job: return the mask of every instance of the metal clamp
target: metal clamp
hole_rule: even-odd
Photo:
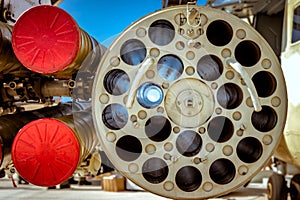
[[[141,82],[142,77],[150,67],[153,63],[154,65],[155,59],[152,57],[147,57],[144,62],[140,65],[136,73],[135,78],[132,83],[132,85],[129,91],[128,98],[126,104],[126,108],[131,108],[133,104],[134,98],[136,96],[136,92],[139,86],[140,80]]]
[[[196,1],[193,2],[188,2],[187,5],[187,21],[188,25],[193,27],[197,27],[201,26],[201,15],[198,9],[194,8],[195,7],[191,8],[191,5],[196,5]],[[193,25],[197,18],[197,17],[199,18],[199,22],[195,25]]]

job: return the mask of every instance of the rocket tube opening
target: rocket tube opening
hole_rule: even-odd
[[[237,61],[243,66],[247,67],[251,67],[258,63],[261,57],[261,52],[260,48],[254,41],[246,40],[241,42],[237,45],[237,46],[235,50],[235,56]]]
[[[164,181],[167,177],[169,173],[169,168],[165,161],[159,158],[150,158],[143,164],[142,169],[142,173],[144,178],[149,182],[153,184],[158,184]]]
[[[119,139],[116,144],[116,152],[119,157],[123,160],[128,161],[128,162],[136,160],[141,154],[142,152],[142,145],[140,141],[136,137],[128,135],[126,135]]]
[[[172,81],[177,80],[182,74],[184,70],[184,66],[182,61],[181,60],[178,56],[171,54],[169,54],[164,56],[159,59],[157,67],[157,71],[161,78],[165,79],[163,80]]]
[[[147,51],[145,46],[144,43],[139,40],[135,39],[132,39],[125,41],[121,48],[120,53],[122,59],[126,64],[134,66],[142,63],[146,57]]]
[[[166,118],[162,116],[154,116],[150,118],[149,118],[146,123],[145,126],[145,132],[148,138],[156,142],[161,142],[167,139],[170,135],[172,131],[172,127],[170,121]]]
[[[157,85],[153,83],[149,82],[148,82],[146,83],[145,83],[138,88],[137,95],[136,94],[138,103],[141,105],[146,108],[153,108],[159,105],[163,101],[163,97],[164,97],[162,89]]]
[[[175,179],[177,186],[182,190],[186,192],[192,192],[198,189],[200,186],[202,182],[202,175],[200,171],[196,168],[191,166],[187,166],[182,168],[177,172]]]
[[[278,117],[276,111],[272,108],[268,106],[262,106],[262,110],[259,112],[253,112],[251,119],[252,124],[255,128],[257,130],[263,132],[267,132],[273,130],[276,126],[278,121]]]
[[[206,34],[208,39],[213,45],[218,46],[224,46],[226,45],[232,40],[233,36],[233,31],[231,25],[227,22],[223,20],[218,20],[211,22],[208,27]]]
[[[257,91],[259,97],[268,97],[272,95],[275,91],[277,87],[277,82],[275,77],[269,72],[264,71],[260,71],[253,76],[252,80],[254,84]]]
[[[230,183],[234,178],[236,173],[236,169],[235,166],[230,160],[222,158],[223,159],[219,159],[214,162],[213,163],[210,167],[209,172],[211,178],[215,183],[223,185]]]
[[[202,147],[202,143],[203,143],[202,139],[199,134],[193,131],[188,130],[183,132],[178,136],[178,137],[176,141],[176,147],[179,152],[183,155],[187,157],[191,157],[197,155],[200,151]]]
[[[234,128],[233,124],[229,118],[223,116],[219,116],[214,118],[209,122],[208,127],[208,134],[211,139],[216,142],[222,143],[226,142],[231,139],[232,135],[233,137]]]
[[[263,147],[259,140],[253,137],[248,137],[243,139],[238,143],[237,148],[237,154],[240,160],[241,160],[246,163],[253,163],[259,160],[263,152]]]
[[[121,95],[128,91],[130,84],[130,80],[128,75],[125,71],[118,69],[114,69],[112,70],[106,74],[104,79],[103,84],[108,93],[116,96]]]
[[[230,109],[234,109],[238,107],[242,102],[243,98],[243,93],[239,86],[233,83],[227,83],[220,87],[220,88],[217,93],[217,99],[220,105],[224,108]]]
[[[150,25],[149,32],[149,37],[151,41],[155,44],[159,46],[163,46],[167,45],[174,39],[175,35],[175,29],[171,22],[170,22],[167,20],[157,20]]]
[[[128,113],[125,107],[119,104],[109,104],[104,110],[102,114],[102,120],[106,127],[113,130],[119,130],[125,127],[128,121]]]
[[[197,66],[197,71],[199,76],[203,79],[207,81],[212,81],[216,80],[222,75],[223,71],[223,65],[221,61],[217,56],[211,55],[205,55],[198,61]]]
[[[59,120],[46,118],[47,119],[40,119],[29,123],[21,129],[14,140],[12,148],[12,158],[14,165],[20,176],[30,183],[35,185],[48,187],[57,185],[69,179],[75,171],[78,165],[80,157],[80,145],[78,139],[71,128]]]

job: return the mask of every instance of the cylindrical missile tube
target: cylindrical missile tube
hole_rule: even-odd
[[[25,67],[35,72],[43,74],[54,74],[58,77],[69,77],[73,74],[76,73],[84,62],[92,62],[89,60],[95,60],[100,62],[101,56],[104,52],[105,48],[99,44],[94,38],[89,35],[83,30],[79,28],[75,20],[70,15],[60,8],[48,5],[40,5],[32,8],[23,13],[18,19],[13,29],[12,44],[16,56]]]
[[[62,96],[69,97],[67,96],[72,96],[71,89],[76,86],[73,85],[75,85],[75,81],[65,80],[55,80],[51,81],[41,81],[39,85],[38,85],[40,88],[40,94],[43,98],[44,97]]]
[[[65,116],[58,118],[49,118],[36,120],[28,124],[21,129],[15,138],[12,149],[12,158],[15,167],[20,176],[30,183],[35,185],[48,187],[60,184],[69,179],[74,173],[76,169],[87,157],[99,143],[93,127],[91,112],[86,111],[74,112],[73,115]]]
[[[11,37],[12,39],[12,27],[8,25],[1,22],[0,23],[0,75],[6,74],[10,74],[14,73],[20,75],[27,75],[30,71],[25,68],[18,60],[15,55],[12,48]]]
[[[1,137],[0,144],[0,166],[1,166],[3,158],[4,154],[3,156],[3,142]]]
[[[248,24],[233,15],[211,8],[188,5],[170,7],[151,14],[135,22],[116,38],[102,59],[95,78],[92,98],[95,127],[100,140],[101,146],[117,169],[138,185],[151,192],[173,199],[206,199],[223,195],[233,191],[246,183],[258,173],[269,160],[278,144],[285,124],[287,109],[287,97],[284,77],[278,59],[266,41]]]
[[[26,111],[21,113],[6,115],[0,117],[0,145],[1,151],[0,153],[1,157],[0,164],[0,168],[5,167],[11,160],[11,150],[14,139],[20,129],[25,125],[30,122],[41,118],[58,117],[71,114],[72,112],[72,104],[59,104],[58,106],[48,107],[36,110],[30,111]]]

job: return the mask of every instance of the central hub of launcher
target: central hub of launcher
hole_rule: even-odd
[[[188,128],[194,128],[199,126],[206,122],[211,116],[213,114],[215,103],[213,94],[208,86],[203,82],[199,80],[190,78],[188,79],[183,79],[177,82],[170,87],[167,92],[165,100],[165,105],[166,111],[170,119],[175,123],[180,126]]]

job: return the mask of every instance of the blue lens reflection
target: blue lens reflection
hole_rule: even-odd
[[[157,85],[153,83],[149,83],[148,81],[148,83],[144,83],[144,84],[140,86],[137,92],[137,99],[140,105],[141,105],[146,108],[153,108],[157,106],[162,102],[163,98],[163,92],[161,88]]]

